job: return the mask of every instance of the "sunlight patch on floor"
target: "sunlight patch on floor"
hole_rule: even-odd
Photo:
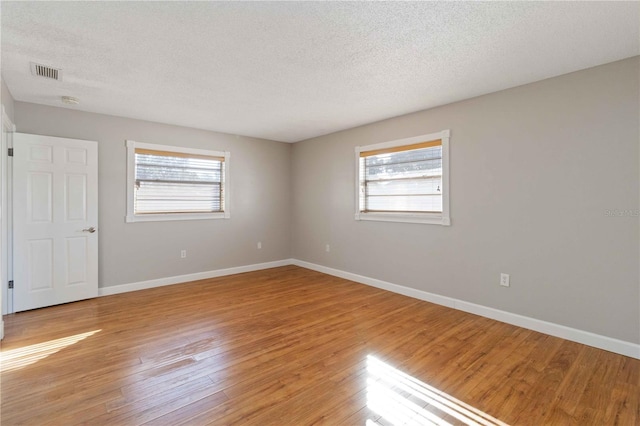
[[[19,369],[34,363],[51,355],[58,352],[63,349],[79,342],[101,331],[101,329],[88,332],[36,344],[14,349],[7,350],[0,353],[0,371],[4,372]]]
[[[453,423],[474,426],[508,426],[507,424],[433,387],[428,385],[380,360],[373,356],[367,355],[367,407],[379,416],[378,420],[384,424],[425,426],[434,425],[452,425],[444,418],[449,418]],[[376,419],[368,419],[365,426],[378,426]]]

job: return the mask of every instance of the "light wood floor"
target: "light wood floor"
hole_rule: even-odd
[[[236,424],[259,425],[377,425],[434,423],[500,425],[639,425],[640,361],[311,271],[292,266],[100,298],[5,316],[6,337],[2,344],[1,425],[123,425]]]

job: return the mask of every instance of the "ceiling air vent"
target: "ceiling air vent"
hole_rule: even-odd
[[[61,81],[62,79],[62,70],[44,65],[31,62],[31,71],[34,76],[42,77],[56,80]]]

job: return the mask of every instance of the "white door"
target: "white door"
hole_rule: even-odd
[[[98,296],[98,238],[97,231],[98,217],[97,142],[15,133],[13,140],[14,149],[13,164],[13,188],[14,306],[16,312],[94,297]]]

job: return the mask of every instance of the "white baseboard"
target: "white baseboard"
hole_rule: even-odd
[[[640,359],[640,345],[557,324],[544,321],[484,306],[399,285],[376,279],[295,259],[283,259],[283,260],[210,271],[163,278],[126,284],[108,287],[99,288],[99,295],[104,296],[205,279],[290,265],[294,265],[364,284],[385,290],[444,306],[525,328],[557,337],[638,359]],[[0,326],[0,334],[3,330],[3,322]]]
[[[346,279],[396,293],[463,311],[550,335],[634,358],[640,359],[640,345],[557,324],[544,321],[488,307],[403,286],[364,276],[335,269],[295,259],[291,263],[298,266]]]
[[[211,278],[261,270],[283,266],[292,265],[294,261],[291,259],[282,260],[223,269],[183,275],[144,281],[99,288],[99,296],[104,296],[164,286]]]

